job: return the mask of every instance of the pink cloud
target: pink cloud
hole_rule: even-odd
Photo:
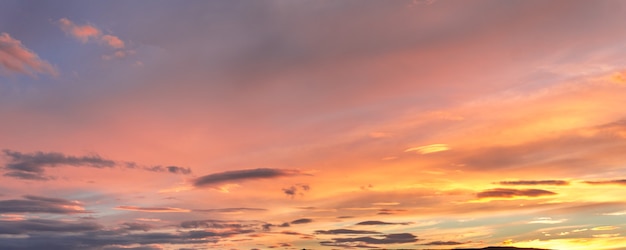
[[[112,35],[105,35],[101,37],[101,41],[102,41],[109,46],[114,48],[119,49],[124,48],[125,45],[123,41],[117,37]]]
[[[66,18],[61,18],[59,21],[60,26],[63,31],[73,36],[85,44],[90,38],[99,38],[101,34],[100,30],[94,26],[89,24],[80,26],[81,25],[77,25],[68,19]]]
[[[0,33],[0,73],[15,73],[33,75],[37,73],[56,75],[58,74],[55,68],[47,62],[39,58],[39,56],[27,48],[19,40],[12,38],[8,33]]]

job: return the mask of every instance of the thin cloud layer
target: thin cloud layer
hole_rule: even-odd
[[[551,185],[562,186],[569,185],[569,181],[557,180],[520,180],[516,181],[502,181],[498,183],[501,185],[512,185],[510,186],[519,185]]]
[[[511,189],[497,188],[483,191],[476,194],[476,197],[480,199],[485,198],[503,198],[524,197],[534,197],[547,196],[556,195],[556,193],[550,191],[539,189]]]
[[[91,24],[79,25],[66,18],[62,18],[58,20],[59,27],[67,34],[70,35],[83,43],[91,41],[104,45],[115,50],[112,54],[104,55],[101,57],[106,60],[116,58],[123,58],[131,54],[134,54],[134,50],[125,50],[126,45],[125,42],[118,37],[110,34],[105,34],[102,30]]]
[[[34,52],[24,46],[22,42],[12,37],[8,33],[0,33],[0,74],[24,74],[34,76],[37,74],[46,74],[55,76],[59,74],[56,69],[49,63],[43,60]]]
[[[255,169],[248,169],[242,170],[228,171],[206,175],[198,178],[193,181],[193,185],[197,187],[213,187],[222,184],[233,183],[251,180],[266,179],[271,179],[275,178],[299,175],[301,173],[296,170],[281,169],[261,168]]]
[[[190,212],[191,210],[179,208],[163,207],[148,207],[128,206],[118,206],[114,209],[133,211],[143,212],[156,213],[181,213]]]
[[[333,238],[332,240],[336,243],[344,243],[359,242],[367,244],[391,244],[412,243],[418,241],[417,236],[409,233],[398,233],[396,234],[390,234],[386,235],[382,238],[366,237],[344,238]]]
[[[114,168],[118,166],[124,166],[128,168],[138,168],[153,172],[169,173],[176,174],[190,174],[192,169],[175,166],[160,166],[142,167],[133,162],[120,162],[104,158],[96,154],[91,155],[79,156],[66,155],[58,152],[44,152],[24,153],[5,149],[2,152],[7,161],[2,168],[7,171],[4,176],[27,180],[35,180],[42,181],[54,179],[54,177],[46,175],[46,169],[64,166],[100,168]]]
[[[586,181],[583,183],[594,185],[626,185],[626,179],[619,179],[615,180],[610,180],[592,181]]]
[[[80,202],[56,198],[43,197],[26,195],[23,199],[0,200],[0,213],[41,213],[64,214],[71,214],[88,213]]]

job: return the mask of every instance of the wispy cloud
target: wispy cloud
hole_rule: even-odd
[[[110,34],[105,34],[102,30],[98,28],[94,25],[90,24],[79,25],[66,18],[62,18],[58,20],[59,27],[66,33],[70,35],[77,39],[83,43],[91,41],[101,44],[116,50],[116,51],[109,55],[104,55],[103,58],[104,59],[122,58],[134,53],[134,50],[125,50],[126,45],[124,41],[118,37]]]
[[[374,231],[361,230],[343,229],[335,229],[333,230],[316,230],[315,233],[318,234],[381,234],[380,232]]]
[[[309,191],[311,189],[309,185],[307,184],[296,184],[286,188],[284,188],[282,189],[283,193],[292,198],[293,198],[297,195],[304,195],[304,193]]]
[[[191,210],[187,209],[178,208],[166,207],[148,207],[128,206],[118,206],[114,208],[120,210],[136,211],[141,212],[162,213],[178,213],[191,212]]]
[[[497,188],[483,191],[476,194],[477,198],[481,199],[482,198],[503,198],[524,197],[534,197],[545,196],[556,195],[556,193],[550,191],[539,189],[511,189]]]
[[[248,169],[242,170],[228,171],[206,175],[198,178],[194,180],[193,185],[197,187],[214,187],[217,185],[252,180],[265,179],[269,179],[288,176],[293,176],[301,174],[299,171],[295,170],[282,169],[260,168],[255,169]]]
[[[88,213],[80,202],[56,198],[55,198],[25,195],[23,199],[0,200],[0,213],[42,213],[63,214],[67,214]]]
[[[610,180],[592,181],[585,181],[584,183],[590,184],[593,185],[626,185],[626,179],[617,179],[615,180]]]
[[[104,158],[96,154],[80,156],[74,156],[56,152],[44,152],[24,153],[4,149],[2,152],[7,160],[7,163],[2,167],[7,171],[4,176],[27,180],[49,180],[54,178],[45,174],[46,168],[53,168],[63,166],[102,168],[113,168],[119,166],[124,166],[128,168],[136,168],[154,172],[162,172],[176,174],[190,174],[192,169],[175,166],[152,166],[148,167],[144,166],[140,166],[133,162],[120,162]]]
[[[304,224],[313,222],[313,220],[308,218],[301,218],[303,219],[298,219],[291,222],[291,224]]]
[[[356,224],[357,225],[408,225],[412,223],[408,222],[393,222],[375,221],[363,221]]]
[[[24,46],[22,42],[12,37],[7,33],[0,33],[0,74],[25,74],[33,76],[37,74],[47,74],[55,76],[58,75],[57,70],[49,63],[43,60],[34,52]]]
[[[367,244],[391,244],[410,243],[418,241],[417,236],[409,233],[398,233],[396,234],[390,234],[386,235],[382,238],[376,238],[367,236],[367,237],[343,238],[333,238],[332,240],[336,243],[357,242],[361,242]]]
[[[447,144],[431,144],[431,145],[409,148],[404,151],[405,152],[416,152],[420,154],[428,154],[437,152],[446,151],[450,149]]]
[[[569,181],[559,180],[520,180],[516,181],[502,181],[498,183],[501,185],[549,185],[553,185],[560,186],[569,185]]]
[[[68,233],[82,232],[99,230],[103,227],[97,223],[84,221],[72,222],[61,221],[42,219],[28,219],[30,220],[14,221],[0,221],[0,234],[22,234],[32,232],[45,232]]]

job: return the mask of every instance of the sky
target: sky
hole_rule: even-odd
[[[561,249],[626,249],[626,159],[626,1],[547,1],[345,0],[171,1],[149,0],[123,1],[68,1],[4,0],[0,2],[0,249],[174,250],[209,249],[443,249],[503,246]]]

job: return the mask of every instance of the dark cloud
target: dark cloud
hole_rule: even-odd
[[[235,182],[258,179],[268,179],[287,176],[292,176],[300,174],[300,172],[296,170],[279,169],[261,168],[255,169],[248,169],[242,170],[228,171],[212,174],[207,175],[197,178],[192,184],[197,187],[210,186],[231,182]]]
[[[550,191],[539,189],[511,189],[497,188],[483,191],[476,194],[477,198],[510,198],[519,196],[534,197],[553,195],[556,195],[556,193]]]
[[[407,225],[412,224],[409,222],[399,222],[394,223],[392,222],[374,221],[364,221],[356,224],[357,225]]]
[[[191,170],[190,168],[186,168],[175,166],[153,166],[151,167],[145,167],[146,170],[154,172],[166,172],[176,174],[191,174]]]
[[[386,235],[382,238],[366,237],[342,238],[335,238],[331,239],[336,243],[357,242],[368,244],[391,244],[410,243],[418,241],[417,236],[409,233],[399,233],[395,234],[390,234]]]
[[[108,168],[113,167],[116,165],[115,161],[105,159],[97,155],[80,156],[80,157],[65,155],[61,153],[53,152],[46,153],[42,152],[26,153],[17,152],[6,149],[2,151],[8,159],[8,163],[4,167],[9,170],[13,170],[18,171],[34,173],[43,173],[45,167],[55,167],[60,165],[77,166],[84,166],[98,168]]]
[[[290,198],[294,198],[297,195],[304,195],[304,193],[310,190],[310,186],[307,184],[296,184],[287,188],[283,188],[282,190],[286,195],[292,197]]]
[[[41,219],[28,219],[30,220],[16,221],[0,221],[0,234],[22,234],[36,232],[50,232],[63,233],[78,232],[93,231],[101,229],[102,226],[93,222],[70,222]]]
[[[119,165],[125,166],[128,168],[138,168],[137,164],[133,162],[117,162],[113,160],[103,158],[98,155],[73,156],[55,152],[45,152],[23,153],[5,149],[2,152],[7,161],[3,168],[7,171],[4,176],[12,177],[25,180],[33,180],[42,181],[54,179],[54,177],[45,175],[45,169],[63,166],[103,168],[113,168]],[[175,166],[154,166],[152,167],[141,167],[141,169],[154,172],[162,172],[178,174],[190,174],[192,169]]]
[[[569,185],[569,181],[557,180],[519,180],[517,181],[502,181],[498,183],[501,185],[556,185],[558,186]]]
[[[214,220],[193,220],[191,221],[184,221],[179,225],[183,228],[191,228],[196,229],[196,228],[219,229],[265,229],[268,224],[267,228],[273,226],[270,224],[258,221],[236,221]]]
[[[361,230],[341,229],[335,229],[333,230],[316,230],[315,233],[318,234],[381,234],[380,232],[372,231]]]
[[[1,200],[0,203],[0,213],[45,213],[66,214],[87,213],[89,212],[84,210],[81,203],[63,199],[34,196],[24,196],[24,199]]]
[[[150,225],[150,224],[134,222],[125,222],[127,223],[123,223],[122,226],[125,230],[134,231],[146,231],[146,232],[154,228],[154,226]]]
[[[291,224],[304,224],[309,223],[313,221],[312,219],[304,218],[300,219],[298,219],[291,222]]]
[[[422,244],[419,245],[428,245],[443,246],[454,245],[458,245],[465,244],[465,243],[453,241],[435,241],[431,242]]]
[[[611,180],[593,181],[585,181],[584,183],[590,184],[593,185],[626,185],[626,179],[617,179],[615,180]]]

